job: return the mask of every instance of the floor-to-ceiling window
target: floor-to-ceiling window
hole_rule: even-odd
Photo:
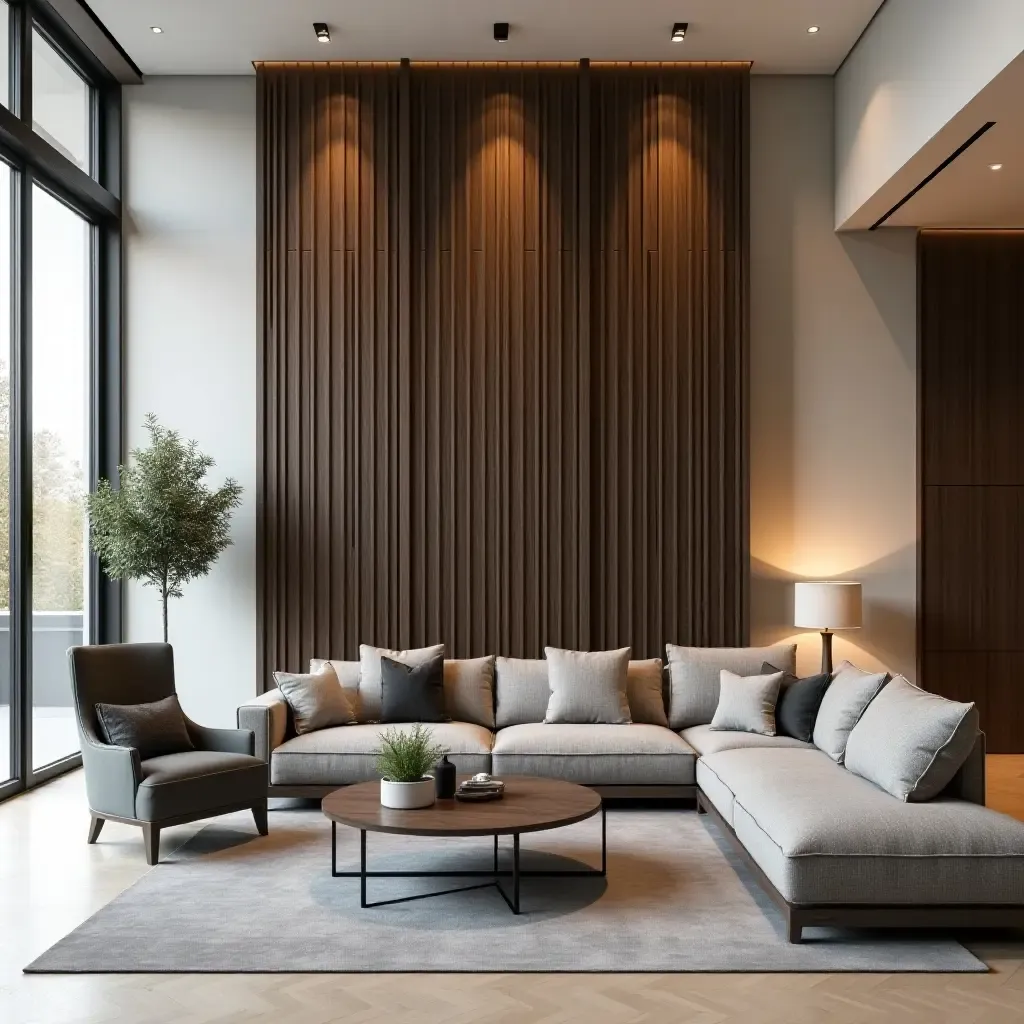
[[[39,0],[0,0],[0,799],[81,763],[66,652],[68,646],[119,639],[116,588],[102,577],[89,550],[85,497],[100,475],[111,475],[119,458],[119,390],[120,87]]]

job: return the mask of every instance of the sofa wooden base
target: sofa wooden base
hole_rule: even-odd
[[[792,904],[775,887],[741,842],[730,825],[699,789],[697,795],[698,812],[709,816],[727,838],[766,894],[779,909],[785,921],[788,942],[801,942],[803,928],[817,926],[847,928],[895,928],[914,929],[933,928],[956,929],[993,928],[1024,929],[1024,906],[1017,905],[927,904]]]
[[[149,821],[90,810],[91,818],[87,840],[88,845],[96,843],[106,820],[140,827],[142,830],[147,862],[150,866],[157,864],[159,859],[159,837],[162,829],[203,819],[243,810],[251,810],[257,830],[263,836],[268,835],[267,799],[255,802],[248,801],[184,815],[167,818],[156,821]]]

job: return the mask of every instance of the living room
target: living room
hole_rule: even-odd
[[[1019,685],[1022,319],[1024,6],[1009,0],[931,0],[608,2],[328,0],[12,0],[0,4],[9,67],[0,96],[0,426],[7,432],[0,652],[0,1020],[850,1020],[1017,1020],[1024,1009],[1024,714]]]

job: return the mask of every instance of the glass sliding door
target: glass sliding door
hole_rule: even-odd
[[[86,598],[88,557],[84,499],[88,490],[90,363],[91,277],[90,271],[91,225],[63,203],[35,185],[32,196],[32,595],[32,769],[38,769],[79,751],[65,651],[70,645],[88,643]]]
[[[10,471],[12,432],[11,379],[12,350],[11,341],[11,250],[12,170],[0,160],[0,784],[18,776],[14,760],[15,705],[13,698],[13,658],[11,626],[11,475]],[[6,23],[7,11],[5,5],[0,12]]]

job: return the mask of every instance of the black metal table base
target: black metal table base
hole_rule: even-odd
[[[607,869],[606,826],[606,811],[602,802],[601,811],[601,869],[558,870],[554,871],[524,870],[520,868],[520,833],[512,833],[513,853],[511,869],[499,869],[499,836],[494,835],[493,868],[489,870],[412,871],[371,871],[367,869],[367,831],[360,829],[360,871],[339,871],[337,867],[337,823],[332,820],[332,876],[342,878],[360,878],[360,906],[365,909],[415,901],[435,897],[490,888],[495,888],[513,913],[520,914],[520,879],[540,877],[605,877]],[[371,902],[367,902],[367,880],[371,878],[477,878],[489,878],[486,882]],[[510,896],[501,883],[501,878],[512,878],[512,891]]]

